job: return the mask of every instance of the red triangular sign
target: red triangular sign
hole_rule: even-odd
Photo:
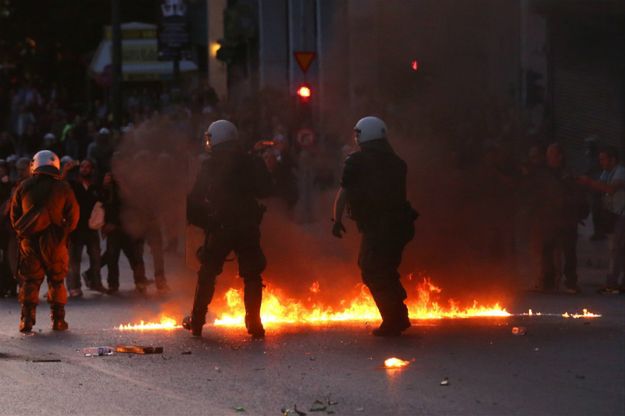
[[[306,73],[311,64],[316,56],[316,52],[308,51],[295,51],[294,54],[295,59],[302,72]]]

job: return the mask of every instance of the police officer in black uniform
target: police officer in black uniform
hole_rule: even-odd
[[[371,332],[376,336],[398,336],[411,325],[404,300],[408,297],[401,283],[398,269],[404,247],[414,236],[414,221],[418,215],[407,200],[406,193],[406,163],[395,153],[387,140],[385,123],[379,117],[364,117],[357,122],[354,128],[356,142],[360,149],[352,154],[346,159],[340,188],[337,194],[334,207],[334,222],[332,234],[340,239],[345,231],[342,221],[343,213],[347,206],[349,216],[356,222],[362,237],[358,261],[363,281],[370,290],[383,320],[381,326]]]
[[[187,209],[188,222],[205,229],[205,244],[198,253],[201,261],[192,313],[184,319],[183,326],[192,331],[194,336],[200,336],[209,304],[213,298],[216,278],[222,271],[224,262],[231,251],[236,254],[239,265],[239,275],[244,279],[244,302],[246,313],[245,322],[248,333],[257,338],[262,338],[265,334],[260,315],[263,285],[261,275],[266,265],[266,260],[260,245],[260,226],[264,209],[256,200],[269,194],[271,185],[271,179],[263,160],[252,156],[244,151],[239,140],[236,126],[228,120],[218,120],[211,124],[206,133],[206,143],[210,150],[210,157],[204,162],[188,200]]]

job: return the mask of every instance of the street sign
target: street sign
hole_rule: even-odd
[[[297,63],[303,73],[306,73],[316,56],[316,52],[312,51],[295,51],[294,56]]]
[[[162,14],[158,28],[158,55],[160,60],[168,60],[181,59],[181,53],[190,46],[190,38],[187,17],[187,8],[183,0],[164,0],[161,5],[161,10]]]

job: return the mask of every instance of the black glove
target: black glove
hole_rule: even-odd
[[[343,233],[346,233],[346,230],[341,221],[335,221],[332,228],[332,235],[336,237],[337,238],[342,238]]]

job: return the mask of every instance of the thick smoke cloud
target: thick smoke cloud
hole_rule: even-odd
[[[449,295],[464,301],[475,299],[485,302],[504,299],[512,290],[527,286],[529,277],[517,277],[517,263],[527,260],[516,253],[519,246],[526,242],[515,237],[522,217],[512,161],[523,149],[519,134],[519,119],[507,81],[513,76],[505,65],[493,65],[500,58],[495,54],[508,46],[494,48],[489,32],[497,33],[503,43],[510,41],[503,26],[495,23],[502,13],[511,13],[512,7],[493,1],[482,1],[484,8],[458,1],[423,1],[401,5],[415,10],[401,12],[401,7],[383,7],[376,18],[346,22],[350,2],[338,10],[334,26],[336,45],[324,70],[329,74],[323,99],[322,123],[315,164],[335,167],[335,186],[314,192],[312,223],[298,220],[299,206],[290,211],[275,197],[263,202],[269,207],[262,226],[263,246],[269,263],[264,280],[302,302],[311,296],[310,287],[315,280],[320,283],[321,297],[327,304],[337,305],[350,294],[361,279],[356,263],[359,237],[354,223],[346,221],[348,232],[342,241],[330,235],[332,203],[343,151],[351,145],[351,128],[359,118],[369,114],[381,116],[389,125],[389,140],[397,152],[409,164],[408,193],[412,204],[422,214],[417,222],[415,239],[408,245],[400,271],[403,276],[427,274]],[[173,235],[184,229],[184,198],[193,181],[199,149],[186,146],[191,132],[178,130],[176,121],[163,118],[138,126],[122,147],[114,168],[130,206],[129,224],[138,213],[153,209]],[[236,279],[236,262],[228,262],[218,282],[217,298],[222,297],[228,287],[242,287],[242,282]],[[194,284],[194,274],[189,272],[179,279],[190,295]],[[423,60],[417,73],[409,71],[412,58]],[[235,107],[227,112],[235,122],[238,114]],[[188,299],[175,305],[178,310],[189,306]],[[496,10],[484,16],[477,11],[489,8]],[[357,27],[367,27],[373,34],[363,34]],[[373,43],[362,42],[362,36],[372,36]],[[240,125],[244,137],[249,129]]]

